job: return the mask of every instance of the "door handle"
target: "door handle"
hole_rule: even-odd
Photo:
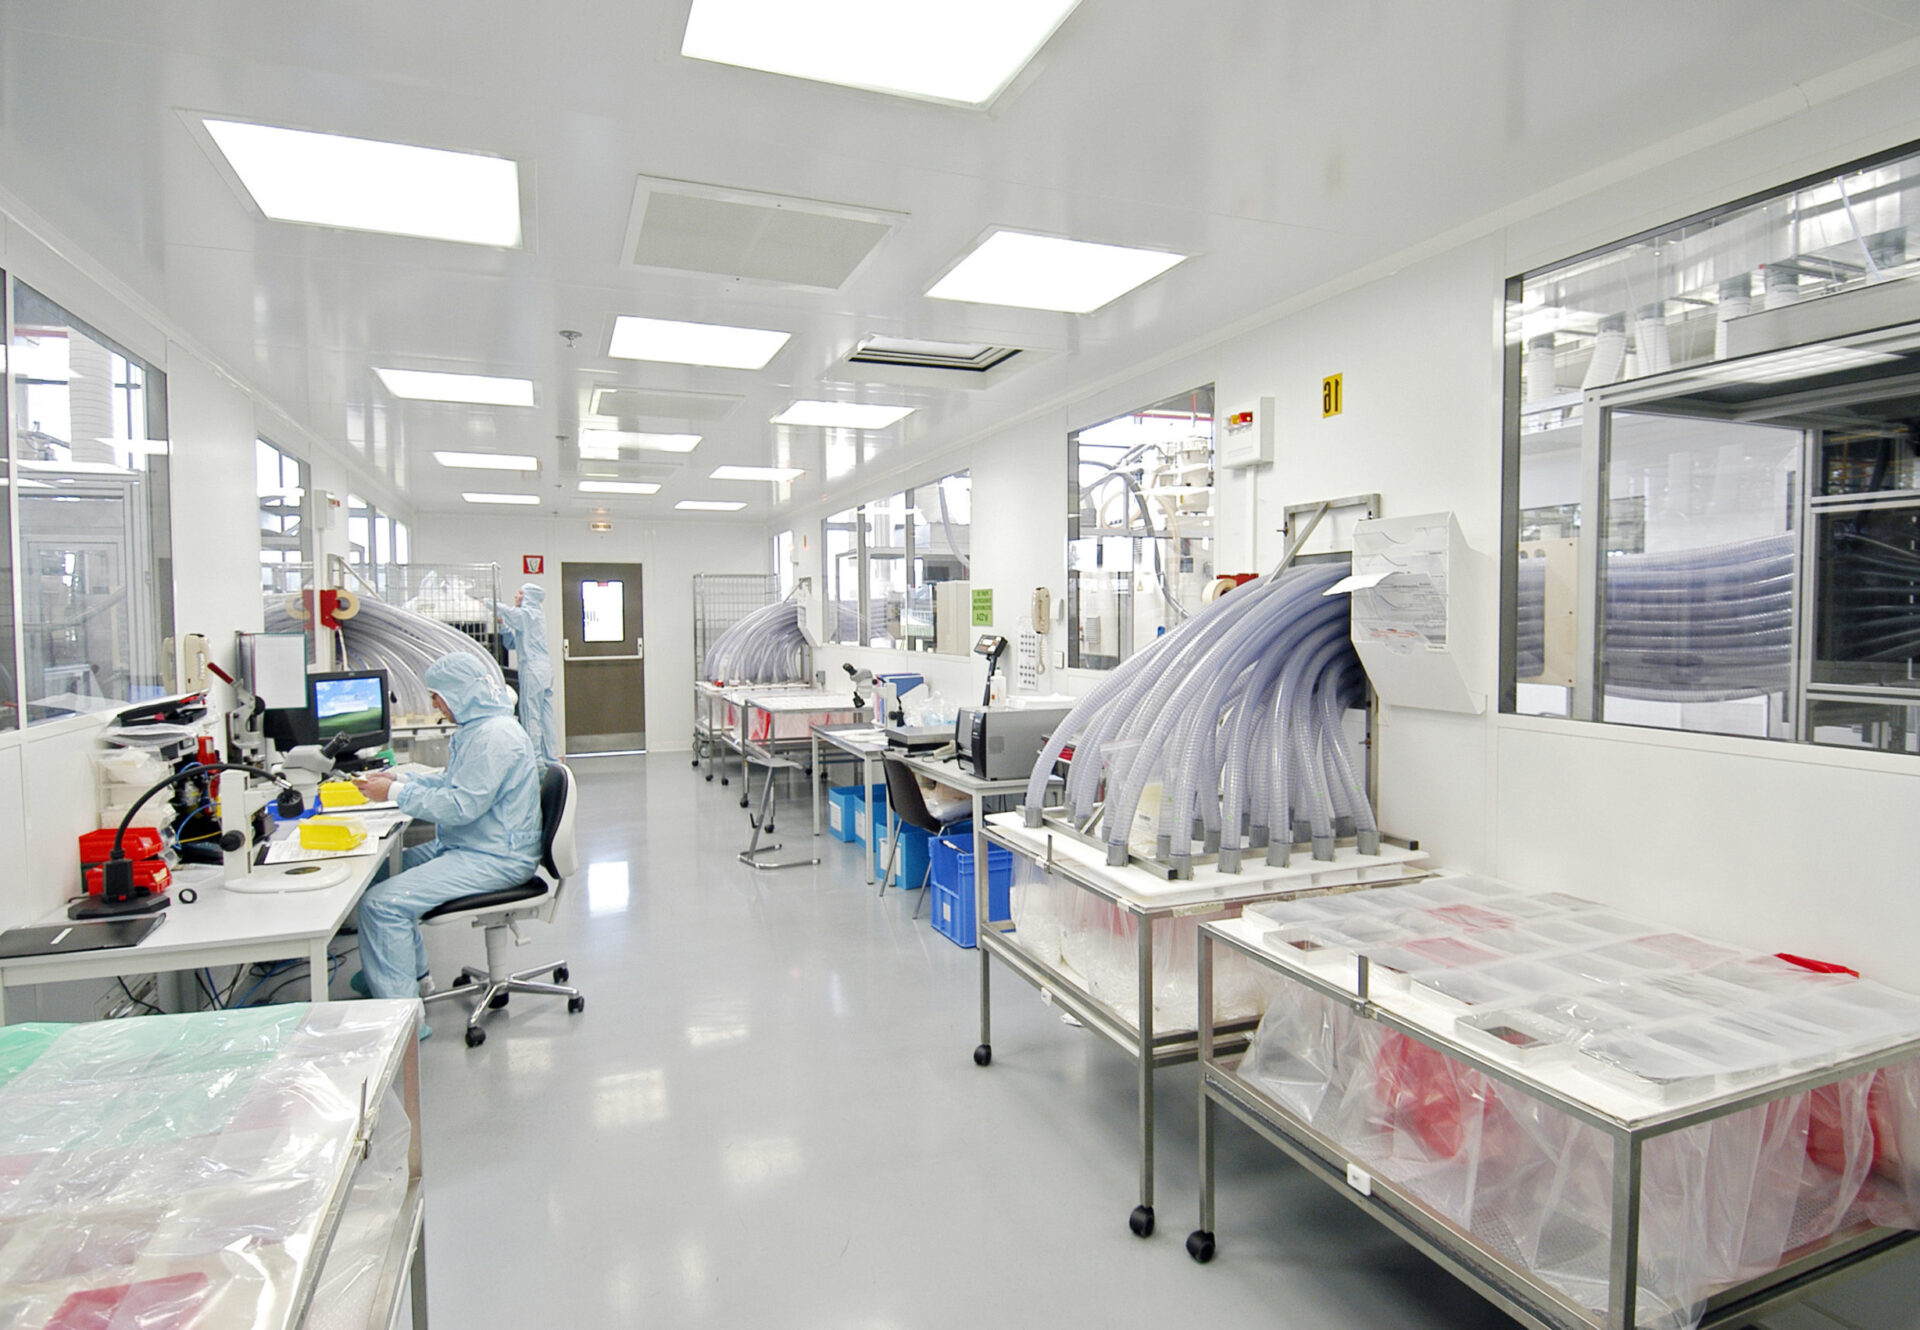
[[[630,662],[642,660],[644,655],[639,652],[628,654],[585,656],[577,658],[568,657],[569,663],[586,664],[604,662]]]
[[[563,653],[563,660],[570,659],[570,641],[564,637],[562,641]]]

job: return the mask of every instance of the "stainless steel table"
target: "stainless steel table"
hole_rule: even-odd
[[[817,837],[822,833],[820,779],[823,744],[858,760],[861,765],[863,799],[869,799],[874,786],[876,765],[888,749],[884,731],[867,721],[813,726],[810,733],[811,770],[815,773],[812,785],[813,834]],[[870,885],[874,880],[873,854],[863,854],[864,881]]]

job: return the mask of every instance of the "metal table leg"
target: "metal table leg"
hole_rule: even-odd
[[[812,833],[817,838],[822,832],[821,817],[820,771],[821,751],[818,736],[810,730],[809,738],[810,750],[810,764],[812,799]]]
[[[1130,1214],[1129,1227],[1135,1235],[1143,1238],[1151,1235],[1154,1229],[1154,1102],[1152,929],[1150,920],[1137,916],[1137,962],[1139,1018],[1138,1077],[1140,1151],[1140,1203]]]
[[[1215,1101],[1207,1090],[1207,1073],[1214,1056],[1213,950],[1211,938],[1202,932],[1198,940],[1197,978],[1198,982],[1198,1044],[1199,1093],[1198,1139],[1199,1227],[1187,1237],[1186,1247],[1191,1258],[1202,1264],[1209,1262],[1215,1254]]]
[[[977,789],[972,795],[976,937],[980,974],[979,987],[980,1041],[974,1052],[975,1065],[986,1066],[991,1062],[990,953],[985,941],[990,925],[991,910],[988,884],[990,880],[988,857],[991,848],[984,836],[984,797]]]
[[[817,857],[798,859],[781,862],[761,862],[757,856],[777,851],[782,847],[778,842],[767,845],[760,844],[762,832],[772,830],[773,788],[776,768],[783,764],[779,761],[768,761],[759,817],[750,817],[753,833],[749,847],[736,856],[738,861],[758,870],[767,871],[820,864],[821,860]],[[747,758],[743,752],[743,767]]]

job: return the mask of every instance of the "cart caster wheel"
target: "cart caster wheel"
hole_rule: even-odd
[[[466,1030],[465,1037],[466,1046],[470,1048],[478,1047],[485,1042],[486,1036],[484,1029],[474,1027]]]
[[[739,801],[739,807],[746,808],[749,806],[749,800],[745,794],[743,794]]]
[[[584,1011],[585,1005],[584,997],[575,995],[567,1000],[567,1009],[570,1014],[578,1014]]]
[[[1215,1254],[1216,1247],[1214,1235],[1203,1230],[1196,1230],[1187,1237],[1186,1246],[1188,1254],[1195,1262],[1203,1264],[1210,1262]]]
[[[973,1051],[973,1059],[976,1065],[984,1067],[990,1064],[992,1057],[991,1045],[983,1043]]]
[[[492,996],[487,1003],[489,1009],[497,1010],[507,1007],[510,995],[506,992],[501,992]]]
[[[564,984],[568,982],[570,975],[569,968],[563,965],[554,968],[552,972],[552,981],[557,984]]]
[[[708,773],[705,777],[706,782],[711,783],[714,778],[712,774]]]
[[[471,976],[463,972],[452,980],[452,987],[458,988],[470,985],[473,981]]]
[[[690,765],[696,769],[700,764],[700,759],[696,757],[692,759]]]
[[[1129,1227],[1136,1237],[1148,1238],[1154,1231],[1155,1217],[1153,1207],[1143,1205],[1135,1207],[1129,1218]]]
[[[721,784],[724,786],[730,785],[730,778],[723,776],[721,778]]]

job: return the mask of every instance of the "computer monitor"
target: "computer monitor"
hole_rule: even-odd
[[[352,736],[354,749],[383,746],[390,741],[390,722],[388,676],[384,670],[315,673],[308,674],[309,712],[316,742],[323,745],[343,735]]]

